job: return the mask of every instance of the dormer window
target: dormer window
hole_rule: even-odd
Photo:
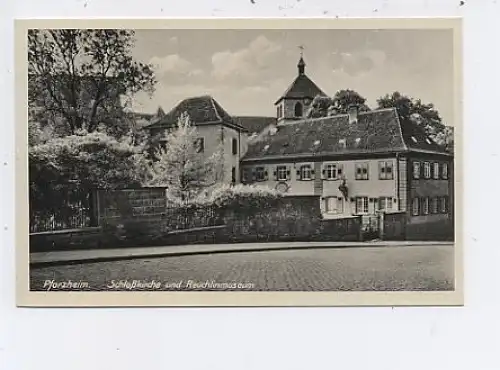
[[[299,102],[298,101],[295,105],[294,112],[295,117],[302,117],[303,115],[303,107],[301,103]]]

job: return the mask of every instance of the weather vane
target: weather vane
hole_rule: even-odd
[[[298,47],[300,50],[300,56],[303,57],[304,46],[303,45],[299,45]]]

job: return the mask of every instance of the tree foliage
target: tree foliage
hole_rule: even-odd
[[[338,113],[345,114],[347,113],[349,106],[354,105],[358,107],[359,111],[369,111],[370,109],[366,104],[366,99],[357,92],[353,90],[346,89],[344,90],[340,90],[334,95],[333,100],[333,106],[337,109]]]
[[[80,190],[90,190],[98,188],[110,189],[140,185],[144,180],[143,155],[138,147],[131,146],[128,142],[121,142],[103,133],[94,132],[94,133],[79,132],[77,135],[73,135],[62,138],[56,138],[30,148],[29,157],[30,183],[37,188],[45,188],[57,191],[66,188],[72,188]]]
[[[182,114],[177,123],[177,127],[166,136],[166,146],[159,149],[156,155],[157,160],[153,162],[153,167],[151,185],[167,187],[169,196],[174,201],[188,202],[198,196],[201,192],[222,181],[224,173],[223,160],[223,152],[222,147],[217,148],[213,154],[207,157],[200,148],[200,143],[197,129],[191,123],[188,114]]]
[[[442,119],[432,103],[426,104],[419,99],[415,99],[404,95],[396,91],[391,94],[387,94],[377,100],[378,108],[396,108],[396,109],[401,120],[408,120],[422,127],[429,136],[437,143],[449,150],[453,152],[453,129],[444,125]]]
[[[134,32],[129,30],[91,29],[72,29],[50,30],[30,29],[28,33],[28,42],[29,104],[33,107],[43,107],[35,112],[34,120],[54,123],[59,136],[75,134],[78,130],[95,131],[101,126],[108,134],[119,136],[128,130],[124,123],[120,100],[122,96],[131,96],[140,91],[152,92],[156,81],[151,66],[135,61],[131,53],[134,40]],[[57,116],[61,121],[54,121]]]
[[[339,114],[346,114],[350,105],[356,105],[360,111],[369,111],[370,109],[366,103],[366,99],[360,95],[360,94],[353,90],[346,89],[337,91],[333,98],[322,96],[316,96],[313,101],[309,110],[307,113],[307,117],[311,118],[315,118],[331,116]]]

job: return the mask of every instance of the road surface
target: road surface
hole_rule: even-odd
[[[220,253],[156,258],[152,257],[127,260],[38,267],[31,267],[30,279],[32,290],[166,290],[170,291],[187,290],[320,291],[350,291],[453,290],[454,272],[454,254],[452,245],[424,245],[416,246],[328,249],[282,250],[251,252]]]

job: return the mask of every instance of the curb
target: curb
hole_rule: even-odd
[[[169,247],[165,247],[166,251],[148,254],[141,253],[126,255],[117,255],[103,256],[84,258],[62,259],[56,259],[44,261],[29,261],[30,267],[38,267],[81,264],[101,262],[123,261],[137,259],[159,258],[166,257],[175,257],[192,255],[220,254],[254,252],[276,251],[291,250],[322,249],[370,248],[375,248],[380,247],[393,248],[410,247],[430,245],[429,243],[420,243],[417,242],[413,243],[404,244],[384,243],[376,244],[374,243],[345,245],[304,245],[292,246],[288,245],[270,246],[258,246],[250,248],[237,248],[233,249],[223,248],[218,248],[202,250],[168,251]],[[436,242],[433,245],[444,245],[453,246],[455,242]]]

